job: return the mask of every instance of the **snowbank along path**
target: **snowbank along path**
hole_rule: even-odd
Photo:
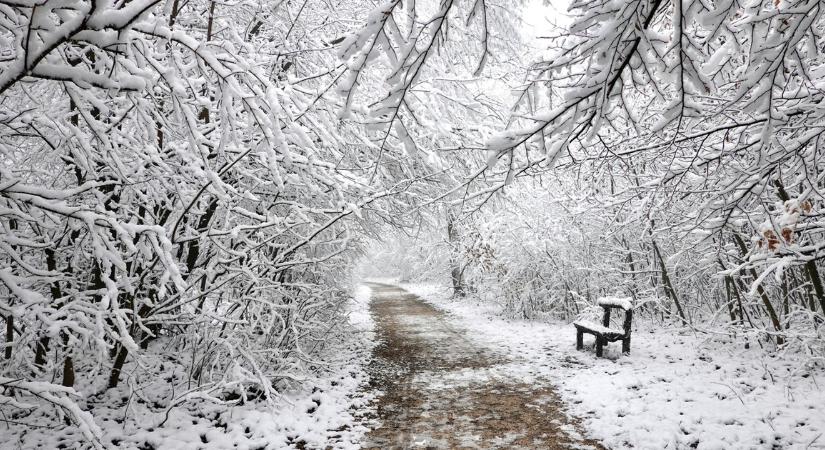
[[[511,361],[505,355],[497,354],[466,339],[465,332],[452,323],[444,313],[401,288],[389,285],[369,283],[372,292],[371,309],[379,342],[369,369],[373,385],[383,393],[378,401],[377,412],[380,425],[367,436],[364,448],[484,448],[602,449],[598,443],[583,439],[576,429],[577,423],[566,414],[558,396],[549,382],[523,382],[508,376],[501,367]]]

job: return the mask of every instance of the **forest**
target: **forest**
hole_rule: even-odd
[[[381,341],[355,323],[364,281],[438,284],[448,308],[491,307],[503,324],[569,323],[584,316],[594,316],[599,298],[615,295],[632,299],[635,326],[663,336],[688,336],[760,361],[786,361],[790,371],[783,389],[814,381],[825,373],[825,21],[822,2],[814,0],[0,0],[0,448],[360,448],[360,439],[374,425],[369,394],[370,349]],[[821,403],[807,412],[815,420],[774,430],[786,444],[764,448],[819,448],[825,444],[825,411]],[[597,436],[604,448],[666,448],[623,436],[620,442]],[[573,348],[573,327],[551,339]],[[792,427],[811,427],[804,442],[789,438]],[[190,419],[197,430],[221,428],[222,439],[198,430],[186,435]],[[645,364],[635,352],[613,360]],[[824,399],[818,387],[798,396]],[[757,448],[723,441],[720,448]]]

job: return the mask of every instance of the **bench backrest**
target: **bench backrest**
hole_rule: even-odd
[[[631,330],[632,317],[633,309],[625,309],[620,306],[614,305],[600,305],[604,310],[603,321],[602,325],[605,327],[609,327],[610,323],[610,315],[611,309],[617,309],[621,310],[625,312],[625,316],[623,324],[623,330],[625,335],[629,335]]]

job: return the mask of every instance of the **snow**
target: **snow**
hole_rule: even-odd
[[[453,319],[469,331],[467,338],[512,356],[517,361],[506,368],[512,376],[527,380],[541,378],[553,380],[561,396],[569,406],[569,413],[580,418],[590,437],[601,440],[606,447],[614,449],[628,448],[658,450],[670,448],[731,449],[825,449],[825,394],[820,385],[825,373],[803,354],[768,354],[753,342],[750,349],[743,349],[741,344],[721,338],[655,328],[643,322],[636,321],[630,355],[621,356],[621,347],[614,343],[605,349],[605,358],[595,358],[592,337],[585,337],[586,351],[575,351],[575,330],[569,323],[546,323],[501,318],[501,307],[470,298],[459,301],[449,299],[448,289],[426,284],[408,284],[403,287],[450,313]]]
[[[632,298],[626,297],[618,297],[608,296],[597,299],[597,304],[601,306],[613,306],[621,308],[627,311],[633,309],[633,303]]]
[[[362,333],[366,333],[369,342],[374,346],[374,329],[375,325],[369,310],[369,306],[371,291],[369,287],[363,284],[356,286],[349,312],[349,321],[355,330]]]

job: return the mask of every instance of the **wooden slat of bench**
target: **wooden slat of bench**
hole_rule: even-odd
[[[616,337],[623,338],[625,335],[625,330],[610,328],[591,321],[574,321],[574,326],[583,330],[591,334],[598,334],[608,338]]]

